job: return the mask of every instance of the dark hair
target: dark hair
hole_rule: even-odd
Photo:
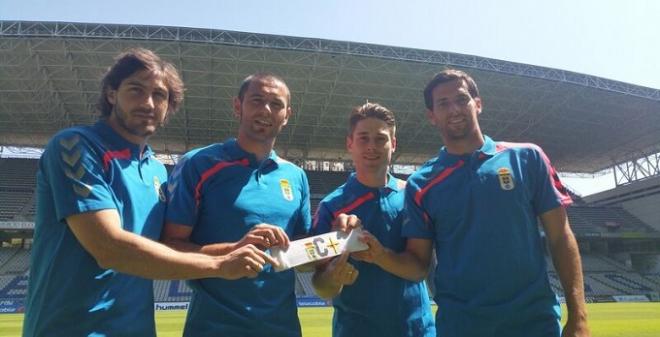
[[[243,80],[240,85],[238,93],[238,99],[242,102],[247,91],[251,83],[256,80],[265,79],[269,79],[283,84],[286,89],[287,93],[287,105],[290,105],[290,91],[287,85],[282,78],[274,74],[267,72],[261,72],[250,75]]]
[[[161,59],[160,57],[150,50],[142,48],[131,48],[118,55],[115,59],[115,62],[106,72],[101,82],[101,95],[98,101],[97,106],[102,118],[108,117],[111,113],[113,107],[107,99],[107,92],[110,90],[117,90],[123,80],[129,77],[138,71],[147,70],[154,73],[163,78],[163,81],[168,90],[168,103],[167,118],[178,110],[183,100],[184,93],[184,88],[183,83],[176,69],[172,64]]]
[[[468,74],[460,70],[452,69],[446,69],[436,74],[436,75],[429,81],[424,90],[424,97],[426,108],[432,111],[433,107],[433,99],[432,92],[438,85],[456,80],[462,80],[466,82],[468,87],[468,91],[473,98],[480,97],[477,85],[473,78]]]
[[[368,102],[362,105],[354,107],[349,118],[349,135],[352,135],[358,122],[359,122],[367,118],[375,118],[381,120],[386,123],[390,132],[391,136],[394,136],[396,127],[395,118],[393,112],[378,103],[372,103]]]

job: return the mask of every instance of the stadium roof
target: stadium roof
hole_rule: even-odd
[[[294,116],[278,140],[278,152],[287,158],[340,160],[347,159],[344,149],[347,115],[352,107],[368,100],[389,106],[397,115],[398,149],[395,162],[403,164],[421,163],[438,152],[440,137],[425,121],[422,88],[433,74],[445,67],[464,69],[474,76],[480,88],[484,105],[481,121],[484,132],[496,139],[537,143],[543,147],[560,171],[593,173],[618,163],[660,151],[660,90],[605,79],[566,71],[453,53],[338,41],[206,29],[110,24],[0,21],[0,145],[41,146],[59,129],[70,125],[91,123],[97,118],[93,111],[98,96],[100,77],[118,52],[133,46],[147,47],[174,63],[182,73],[187,88],[184,106],[151,142],[158,151],[176,153],[233,136],[238,125],[231,112],[231,99],[243,77],[257,71],[271,71],[282,76],[291,87]]]

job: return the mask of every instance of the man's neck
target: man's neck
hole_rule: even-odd
[[[117,121],[111,118],[108,118],[104,120],[111,129],[112,129],[119,135],[124,139],[129,142],[139,146],[140,152],[140,159],[147,145],[148,137],[143,137],[135,135],[130,133],[118,124]]]
[[[485,143],[483,135],[480,132],[474,136],[459,140],[447,139],[443,136],[443,141],[445,146],[448,153],[454,155],[461,155],[470,154],[481,148]]]
[[[377,188],[383,187],[387,185],[388,179],[388,172],[387,168],[377,171],[363,170],[357,170],[356,173],[357,180],[362,184],[368,187]]]
[[[260,162],[269,156],[274,146],[275,139],[269,142],[259,142],[248,139],[239,135],[237,139],[238,144],[240,148],[249,153],[255,155],[256,159]]]

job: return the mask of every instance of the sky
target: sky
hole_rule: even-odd
[[[179,1],[126,0],[110,1],[78,0],[0,0],[0,20],[18,20],[138,24],[206,28],[360,42],[466,54],[578,72],[656,89],[660,89],[660,0],[563,0],[541,1],[519,0],[477,0],[473,1],[419,0],[333,0],[328,1],[296,0],[275,2],[242,0],[238,1],[207,0]],[[614,187],[612,178],[610,184],[587,180],[584,187],[576,188],[581,194],[589,194],[596,190]]]

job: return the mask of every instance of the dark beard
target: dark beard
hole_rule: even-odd
[[[148,137],[154,134],[156,130],[152,131],[147,129],[131,127],[127,124],[125,118],[125,114],[123,110],[117,108],[117,105],[114,105],[112,113],[115,114],[117,122],[119,126],[130,134],[135,136],[142,137]],[[157,126],[161,126],[162,122]]]

